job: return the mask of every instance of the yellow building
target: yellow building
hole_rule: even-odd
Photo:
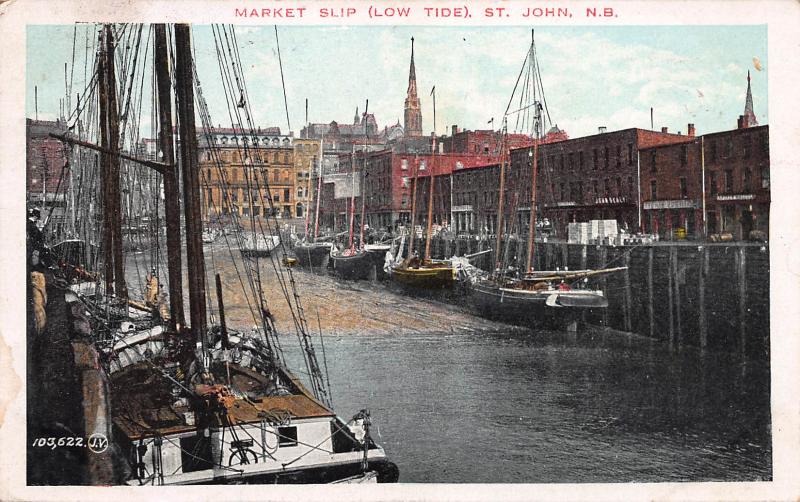
[[[294,139],[293,143],[294,149],[295,211],[295,216],[299,218],[305,218],[308,209],[313,209],[313,195],[315,188],[311,183],[313,175],[317,168],[321,145],[319,140],[313,139]]]
[[[233,213],[243,218],[261,218],[273,212],[278,218],[292,218],[296,216],[296,187],[294,137],[280,134],[279,128],[272,128],[245,135],[241,131],[230,129],[214,129],[210,135],[200,137],[200,156],[201,184],[203,212],[207,220],[219,215],[224,220]],[[214,148],[208,146],[213,142]]]

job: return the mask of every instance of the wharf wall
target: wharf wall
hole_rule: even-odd
[[[735,242],[730,243],[662,242],[644,245],[613,246],[590,244],[573,244],[552,241],[535,243],[534,266],[540,271],[567,267],[571,270],[627,266],[627,271],[600,276],[592,281],[607,293],[609,308],[588,313],[586,322],[643,335],[664,341],[674,348],[693,346],[705,351],[737,352],[749,358],[769,359],[770,307],[769,245]],[[434,237],[431,243],[432,257],[438,258],[475,253],[488,249],[492,251],[476,258],[474,263],[484,270],[489,270],[494,262],[495,240],[471,238],[446,239]],[[524,268],[527,255],[527,242],[512,237],[500,247],[507,253],[509,265]],[[417,249],[424,249],[424,238]]]

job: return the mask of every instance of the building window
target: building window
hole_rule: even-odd
[[[604,149],[604,168],[607,169],[609,168],[609,149],[610,148],[606,147]]]
[[[627,180],[628,188],[628,195],[633,198],[634,191],[633,180],[632,176],[628,176]]]
[[[724,179],[725,187],[725,193],[729,193],[733,192],[733,171],[732,169],[729,169],[725,170],[725,181]]]
[[[750,169],[746,168],[744,171],[743,176],[743,192],[748,193],[751,191],[751,182],[752,174]]]
[[[650,171],[651,173],[655,173],[657,172],[656,163],[656,152],[652,150],[651,155],[651,166]]]
[[[751,148],[751,139],[750,135],[746,135],[742,138],[743,144],[743,157],[744,159],[748,159],[750,158]]]
[[[717,179],[716,172],[714,171],[710,171],[709,174],[709,191],[712,196],[717,194],[718,190],[717,183]]]
[[[574,155],[571,151],[568,155],[568,163],[570,171],[574,171]]]
[[[597,198],[598,198],[599,194],[598,184],[598,180],[594,179],[596,180],[592,180],[594,197]]]
[[[616,148],[616,166],[619,167],[621,166],[621,156],[622,158],[621,151],[621,145],[617,145]]]
[[[581,152],[578,152],[578,156],[579,170],[581,170],[581,172],[584,168],[584,158],[583,151],[579,151]]]
[[[633,157],[633,145],[632,143],[628,143],[628,166],[631,166],[633,162],[632,155]]]
[[[597,149],[593,149],[593,170],[597,170],[598,166],[598,154]]]
[[[621,197],[622,195],[622,179],[619,177],[617,177],[616,180],[616,187],[617,191],[616,195]]]
[[[716,162],[717,156],[717,142],[712,140],[711,145],[711,150],[710,154],[712,162]]]
[[[605,179],[604,180],[604,185],[603,183],[604,189],[604,197],[609,197],[610,188],[609,183],[609,179],[607,178]]]
[[[762,188],[767,189],[769,189],[770,185],[770,174],[769,169],[770,168],[766,167],[761,169],[761,184]]]
[[[688,161],[688,145],[683,145],[681,148],[681,154],[680,158],[681,166],[684,167],[687,165]]]
[[[421,171],[425,171],[426,169],[426,162],[424,159],[419,161],[419,170]]]
[[[688,197],[687,190],[687,181],[685,177],[681,177],[679,181],[680,183],[680,197],[684,199]]]
[[[763,153],[767,156],[769,156],[769,141],[768,134],[764,133],[763,135],[762,133],[762,149]]]
[[[290,189],[286,188],[284,190],[284,202],[289,202],[290,200]]]
[[[651,200],[657,200],[657,184],[656,180],[651,180],[650,185],[650,190]]]

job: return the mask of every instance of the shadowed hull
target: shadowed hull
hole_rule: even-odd
[[[331,245],[328,243],[297,243],[294,248],[294,253],[297,260],[297,264],[301,267],[311,269],[315,271],[323,271],[327,268],[330,258],[330,249]]]
[[[368,252],[358,252],[351,256],[344,256],[331,253],[330,257],[335,275],[340,278],[347,280],[374,280],[375,276],[375,266],[372,258]]]

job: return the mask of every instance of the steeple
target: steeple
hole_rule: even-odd
[[[357,106],[355,111],[354,120],[354,124],[356,125],[360,123],[360,119],[358,110],[358,106]]]
[[[414,60],[414,39],[412,36],[411,41],[411,56],[407,94],[405,105],[404,121],[405,125],[404,130],[406,136],[422,136],[422,120],[420,102],[417,93],[417,88],[415,67]]]
[[[749,70],[748,69],[747,80],[747,86],[746,99],[743,117],[744,117],[743,126],[748,127],[757,126],[758,124],[756,117],[753,110],[753,105],[751,89],[751,79]]]

